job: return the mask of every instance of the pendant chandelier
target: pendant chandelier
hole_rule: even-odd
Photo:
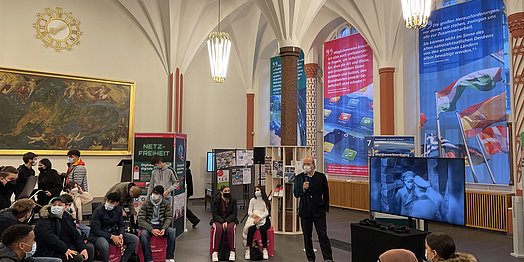
[[[418,29],[422,28],[426,26],[431,12],[432,0],[401,0],[402,5],[403,15],[405,22],[406,27],[410,29]]]
[[[218,2],[218,30],[210,33],[208,37],[207,44],[210,64],[212,77],[214,83],[224,83],[227,73],[230,52],[231,46],[231,40],[228,33],[220,31],[220,0]]]

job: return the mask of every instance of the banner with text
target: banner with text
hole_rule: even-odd
[[[282,102],[281,100],[282,78],[282,63],[281,56],[271,57],[270,84],[270,145],[281,145],[281,106]],[[305,146],[306,142],[306,78],[304,68],[304,54],[301,50],[298,61],[297,68],[297,115],[298,113],[297,124],[297,145]]]
[[[433,11],[427,26],[419,32],[420,102],[420,124],[424,156],[463,157],[467,158],[466,181],[474,183],[497,184],[507,185],[512,183],[509,168],[509,153],[507,125],[507,115],[510,109],[508,43],[507,19],[504,14],[504,6],[502,0],[484,1],[476,0]]]
[[[360,34],[356,34],[324,43],[324,145],[325,169],[328,174],[345,175],[367,176],[368,172],[367,147],[365,137],[373,134],[373,55],[372,50]]]

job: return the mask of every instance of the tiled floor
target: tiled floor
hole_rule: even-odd
[[[515,259],[508,254],[512,251],[512,238],[500,233],[495,233],[486,231],[469,229],[438,224],[429,224],[430,231],[436,231],[445,232],[451,234],[455,240],[459,250],[475,254],[480,261],[486,261],[509,262],[517,261],[524,262],[524,259]],[[195,200],[190,203],[191,210],[202,220],[196,230],[189,227],[188,231],[177,239],[176,254],[176,260],[179,262],[189,262],[210,261],[208,250],[209,248],[209,227],[210,213],[204,211],[203,200]],[[346,246],[350,241],[349,223],[356,222],[364,218],[368,217],[368,213],[332,208],[328,216],[328,234],[330,238],[337,240],[333,242],[333,250],[335,261],[351,261],[351,255]],[[291,236],[275,235],[275,256],[269,259],[272,261],[301,262],[306,260],[303,248],[302,236]],[[238,246],[237,261],[244,261],[243,256],[243,248]],[[318,242],[314,241],[315,248],[319,249],[317,252],[317,261],[322,261]],[[241,227],[244,225],[239,225],[237,232],[237,240],[241,241]],[[244,216],[243,210],[239,210],[239,218]]]

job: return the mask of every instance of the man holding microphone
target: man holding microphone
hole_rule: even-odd
[[[327,235],[326,213],[329,212],[329,191],[327,179],[324,173],[315,171],[315,165],[313,157],[306,157],[303,161],[304,172],[298,175],[295,180],[294,189],[294,196],[299,198],[299,214],[302,226],[304,239],[304,244],[308,261],[316,261],[313,247],[312,236],[313,224],[315,225],[323,257],[325,261],[333,261],[332,251],[329,239]]]

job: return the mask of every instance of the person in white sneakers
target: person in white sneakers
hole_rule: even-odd
[[[219,195],[217,194],[212,204],[212,218],[210,225],[214,228],[214,232],[212,242],[212,261],[214,262],[219,261],[218,254],[224,235],[227,238],[230,252],[229,261],[235,261],[235,238],[236,226],[239,222],[237,218],[237,201],[231,197],[229,186],[221,186]]]
[[[257,229],[260,231],[262,242],[263,249],[262,253],[263,255],[263,259],[267,260],[269,257],[267,249],[267,230],[270,228],[271,224],[269,217],[271,206],[266,193],[262,186],[256,186],[255,188],[254,197],[250,200],[249,204],[248,213],[248,218],[243,229],[243,243],[246,248],[245,253],[245,259],[250,261],[250,248],[247,243],[252,244],[254,236]]]

